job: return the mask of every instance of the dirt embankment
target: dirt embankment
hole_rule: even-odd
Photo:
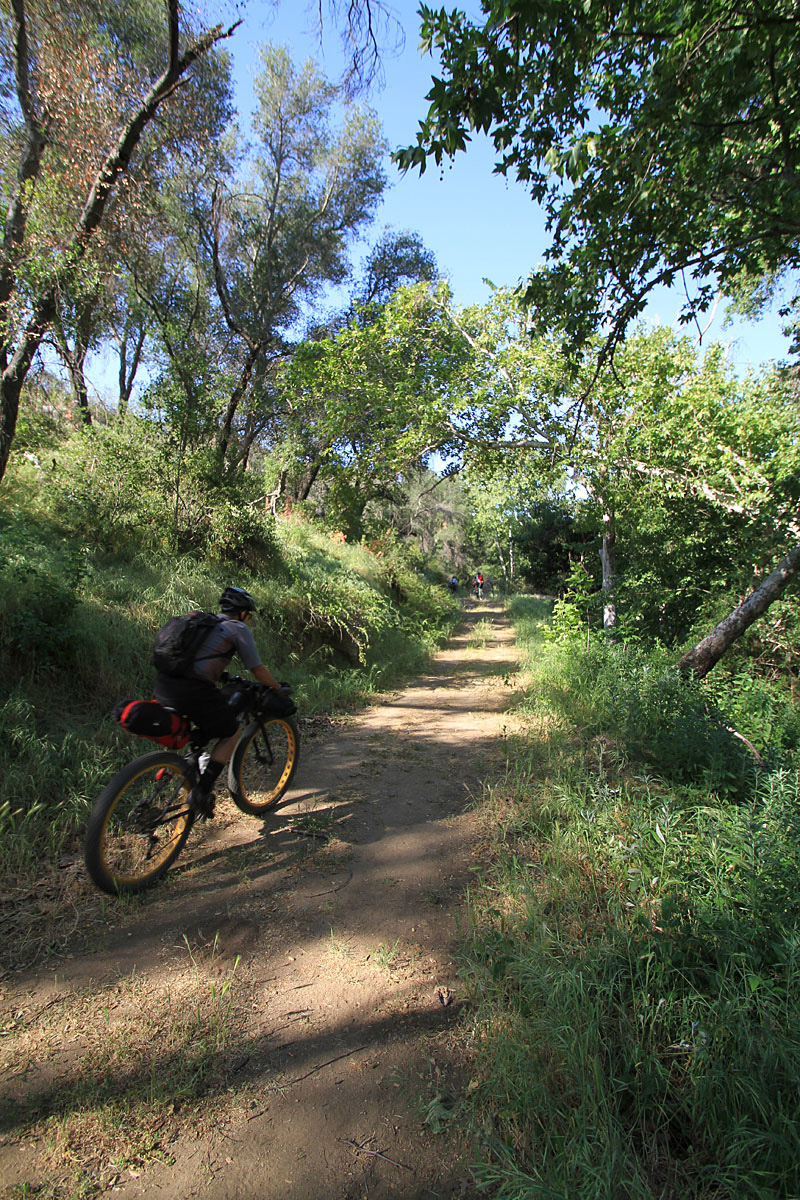
[[[482,780],[503,757],[502,735],[515,665],[510,628],[499,604],[469,604],[462,629],[419,681],[306,746],[288,802],[262,824],[222,802],[214,825],[199,829],[167,880],[135,905],[96,900],[65,955],[36,970],[7,974],[3,982],[2,1074],[6,1103],[0,1131],[2,1195],[87,1195],[216,1200],[346,1200],[365,1197],[471,1197],[469,1152],[452,1117],[453,1103],[468,1077],[456,1034],[462,1007],[456,968],[457,925],[478,847],[476,801]]]

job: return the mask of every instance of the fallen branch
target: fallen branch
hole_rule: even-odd
[[[404,1169],[412,1173],[416,1173],[414,1169],[406,1165],[391,1159],[380,1151],[370,1149],[364,1144],[360,1144],[351,1139],[337,1138],[337,1140],[352,1147],[355,1152],[378,1157],[399,1168]]]
[[[752,743],[743,735],[731,726],[725,726],[726,730],[734,737],[740,740],[752,753],[759,765],[764,765],[764,760],[760,753]]]
[[[326,1067],[327,1066],[359,1052],[363,1051],[368,1047],[362,1046],[337,1056],[321,1064],[295,1079],[288,1081],[287,1087],[298,1083]]]
[[[336,884],[331,888],[327,889],[323,892],[311,894],[311,898],[315,898],[334,893],[334,894],[349,884],[353,877],[352,871],[350,871],[347,879],[342,884]]]

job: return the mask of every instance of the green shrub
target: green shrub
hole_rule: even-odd
[[[671,779],[707,785],[712,792],[734,797],[744,795],[752,785],[754,761],[751,753],[736,739],[725,716],[711,704],[702,687],[686,681],[678,671],[668,651],[660,649],[648,651],[636,646],[617,646],[597,640],[586,649],[573,644],[560,646],[551,660],[552,669],[542,682],[545,698],[588,736],[602,734],[619,742],[628,756],[641,760]]]
[[[207,522],[207,530],[199,531],[205,538],[207,555],[210,560],[225,565],[233,565],[251,572],[269,567],[274,572],[283,569],[273,515],[258,510],[252,505],[223,499],[210,510]]]
[[[71,618],[78,602],[78,590],[87,569],[86,557],[80,547],[55,545],[44,539],[38,527],[0,514],[0,678],[7,674],[2,668],[4,661],[13,666],[14,671],[35,669],[62,658],[76,635]]]
[[[165,493],[162,447],[147,422],[131,418],[124,423],[77,432],[62,446],[56,471],[46,480],[53,514],[64,530],[93,549],[115,554],[168,544],[172,521]]]

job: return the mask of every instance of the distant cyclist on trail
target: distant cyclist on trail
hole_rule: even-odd
[[[263,665],[247,622],[256,610],[255,600],[246,590],[236,587],[227,587],[220,598],[217,624],[212,625],[196,649],[193,661],[181,675],[167,674],[159,670],[153,694],[159,703],[185,716],[200,730],[207,740],[218,738],[197,784],[190,793],[189,802],[202,816],[211,817],[214,811],[213,788],[219,776],[235,749],[240,733],[236,714],[217,685],[225,669],[236,653],[257,681],[281,695],[286,695],[281,685]]]
[[[453,595],[457,594],[458,586],[458,581],[457,576],[453,575],[448,581],[448,585]]]
[[[479,570],[474,578],[473,589],[473,593],[477,600],[483,600],[483,592],[484,578],[481,572]]]

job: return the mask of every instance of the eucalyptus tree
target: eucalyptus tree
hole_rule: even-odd
[[[51,0],[13,0],[0,16],[0,96],[2,100],[2,191],[5,213],[0,252],[0,478],[4,472],[14,438],[21,390],[32,361],[57,314],[60,289],[83,290],[85,279],[108,267],[104,251],[93,261],[113,201],[129,173],[144,134],[157,114],[176,104],[178,94],[190,109],[189,94],[197,84],[197,66],[230,31],[219,26],[197,34],[182,22],[178,0],[167,0],[162,10],[149,5],[121,6],[101,1],[64,6]],[[137,53],[145,27],[157,50],[158,67],[152,57],[143,62]],[[158,152],[169,155],[168,143]]]
[[[386,182],[382,161],[386,148],[374,115],[346,100],[341,87],[325,80],[311,61],[296,69],[285,48],[268,46],[261,50],[261,69],[255,80],[257,106],[253,119],[253,151],[239,178],[217,177],[204,196],[199,196],[193,213],[206,268],[228,336],[232,383],[219,423],[218,446],[220,461],[239,458],[249,450],[247,420],[241,420],[241,411],[261,400],[271,404],[271,379],[276,365],[287,356],[299,338],[310,305],[328,286],[341,283],[349,274],[349,245],[373,216]],[[250,421],[250,434],[270,417],[268,410],[258,422]],[[236,444],[244,433],[244,446]]]

